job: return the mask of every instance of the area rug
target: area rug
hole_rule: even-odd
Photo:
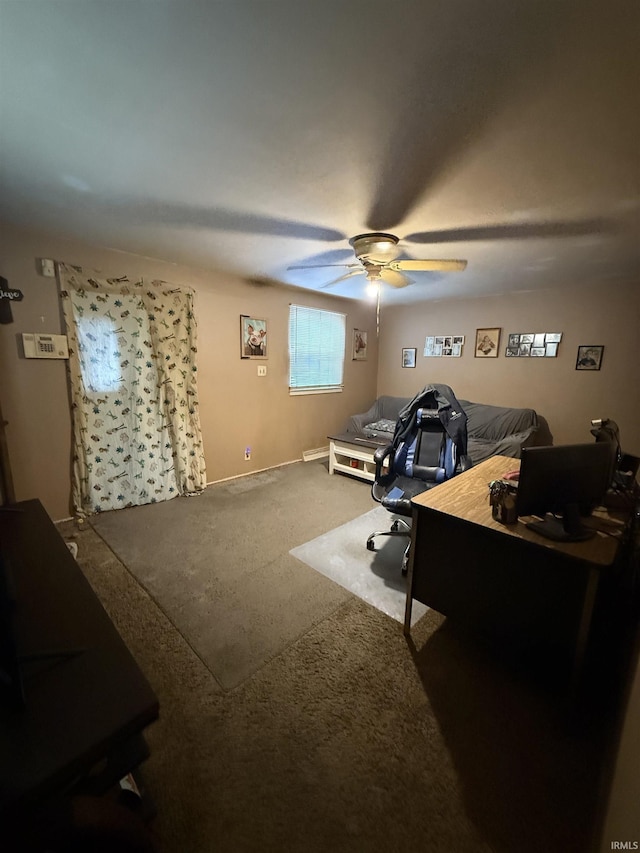
[[[91,518],[91,525],[158,605],[225,689],[235,688],[348,600],[349,592],[291,556],[290,549],[343,523],[372,506],[365,484],[346,477],[329,476],[324,465],[314,462],[295,464],[209,487],[199,496],[102,513]]]
[[[371,552],[366,547],[367,538],[372,532],[388,530],[393,520],[391,514],[381,506],[376,508],[300,546],[293,548],[289,553],[301,561],[399,622],[404,622],[406,595],[406,580],[401,571],[402,557],[408,541],[405,537],[382,536],[375,539],[376,552]],[[428,608],[417,601],[413,603],[411,625],[425,614]]]

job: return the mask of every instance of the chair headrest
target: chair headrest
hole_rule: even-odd
[[[437,428],[440,432],[443,429],[437,409],[433,409],[419,408],[416,413],[416,424],[422,429],[430,429]]]

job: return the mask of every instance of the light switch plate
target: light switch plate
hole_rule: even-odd
[[[40,260],[41,268],[41,272],[43,276],[48,277],[55,277],[55,264],[54,260],[50,259],[42,258]]]

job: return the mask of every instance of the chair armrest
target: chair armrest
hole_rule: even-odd
[[[377,448],[373,457],[375,464],[375,482],[384,485],[388,484],[393,480],[395,475],[391,472],[395,451],[392,443],[383,447]],[[389,457],[389,466],[386,475],[383,471],[383,464]]]
[[[371,493],[372,497],[376,502],[381,503],[386,494],[387,488],[393,481],[395,477],[391,470],[395,453],[393,445],[390,444],[385,446],[377,448],[374,453],[373,458],[375,465],[375,473],[374,480],[371,485]],[[383,467],[385,460],[390,457],[389,467],[386,469],[387,473],[383,473]]]

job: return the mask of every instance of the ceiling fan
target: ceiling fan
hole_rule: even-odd
[[[324,264],[288,267],[289,270],[296,270],[318,268],[340,267],[349,270],[321,287],[329,287],[351,277],[365,274],[370,284],[375,284],[383,281],[394,287],[399,288],[412,284],[413,280],[403,273],[407,271],[463,271],[467,265],[467,260],[422,260],[416,259],[396,260],[401,251],[398,247],[399,238],[392,234],[381,232],[372,232],[358,235],[350,239],[349,243],[353,247],[357,262],[345,264]]]

